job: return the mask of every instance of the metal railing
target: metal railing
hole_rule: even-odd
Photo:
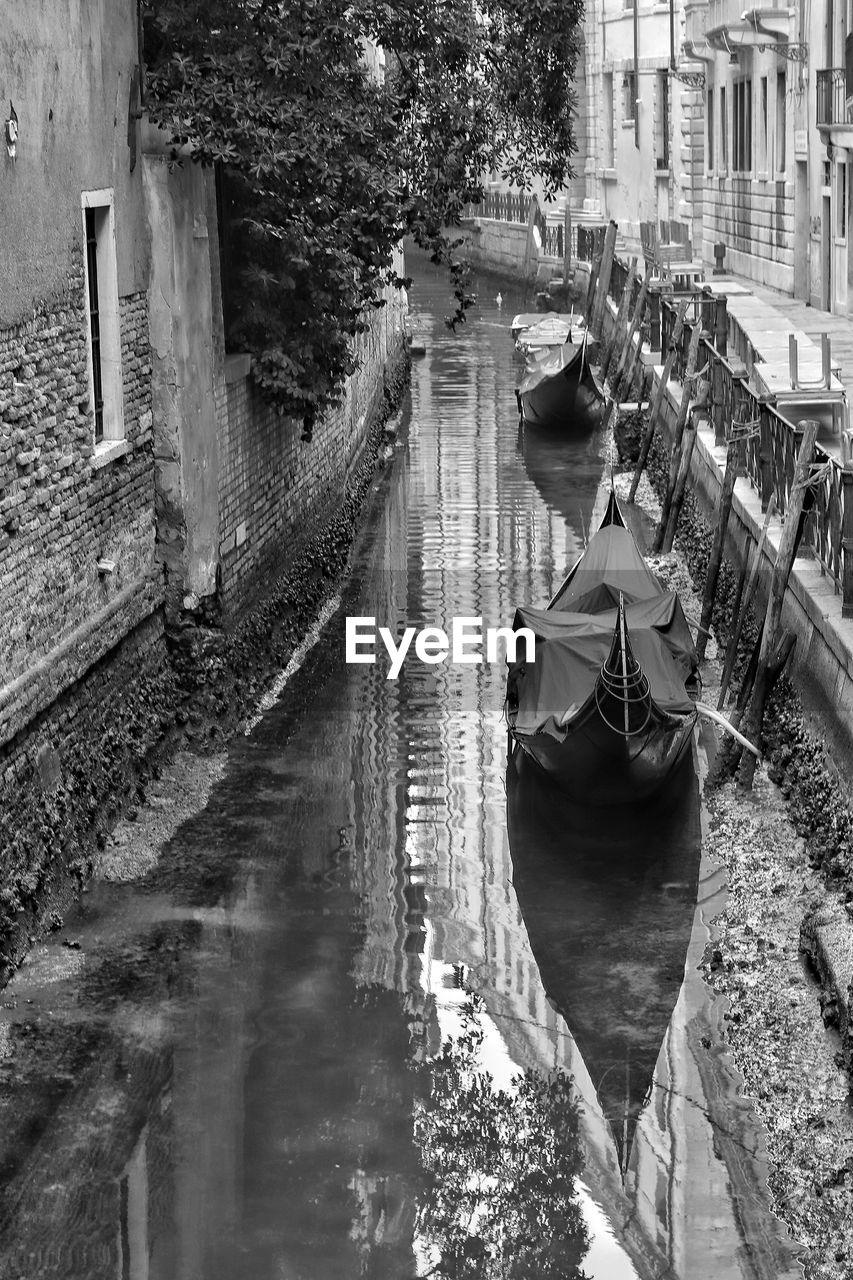
[[[818,70],[816,78],[816,123],[818,128],[850,123],[850,119],[847,106],[847,72],[843,67]]]
[[[531,196],[527,192],[517,191],[494,190],[485,192],[482,203],[471,208],[474,215],[500,221],[526,225],[528,220]]]
[[[532,196],[524,192],[518,192],[497,190],[486,192],[481,204],[468,206],[467,215],[526,226],[529,222]],[[533,221],[540,235],[540,256],[563,260],[565,255],[565,228],[563,215],[548,216],[537,204]]]
[[[728,442],[733,426],[745,435],[745,475],[760,498],[762,511],[766,511],[772,496],[781,517],[788,510],[797,454],[802,436],[801,428],[787,420],[770,398],[761,396],[750,387],[742,366],[731,364],[725,353],[726,307],[709,308],[709,300],[697,294],[687,316],[676,352],[675,375],[683,386],[687,354],[694,325],[704,325],[697,367],[708,382],[708,411],[718,446]],[[843,617],[853,617],[853,463],[844,464],[816,444],[804,518],[801,553],[811,554],[842,595]],[[679,298],[661,298],[661,359],[671,344]]]

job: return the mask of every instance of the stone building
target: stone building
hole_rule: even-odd
[[[811,67],[794,136],[798,178],[797,192],[804,188],[808,190],[808,215],[797,222],[797,296],[808,298],[812,305],[843,314],[853,313],[853,262],[851,258],[850,163],[853,135],[853,7],[847,0],[838,0],[806,8],[807,21],[801,20],[797,38],[807,42],[796,46]]]
[[[629,3],[624,0],[594,0],[586,6],[584,25],[585,47],[581,151],[576,165],[585,173],[584,208],[617,221],[626,240],[638,242],[640,221],[685,223],[696,249],[701,241],[703,208],[701,97],[694,83],[696,66],[681,54],[686,9],[691,6],[683,0],[673,0],[672,5]]]
[[[802,115],[808,70],[796,57],[801,16],[786,6],[746,10],[740,0],[710,0],[689,6],[686,48],[704,66],[705,180],[704,258],[712,261],[714,244],[725,244],[725,266],[749,278],[789,292],[801,292],[803,284],[798,240],[803,223],[807,198],[805,176],[806,148],[796,123]]]

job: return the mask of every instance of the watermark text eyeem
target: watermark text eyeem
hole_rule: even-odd
[[[502,627],[483,629],[483,617],[456,617],[452,619],[450,636],[440,627],[428,626],[419,630],[409,625],[398,638],[388,627],[377,627],[375,616],[346,617],[345,632],[345,661],[354,664],[374,664],[377,660],[377,640],[381,640],[390,662],[387,679],[397,679],[414,640],[414,656],[423,664],[436,665],[449,660],[453,664],[478,664],[517,660],[519,645],[523,645],[524,661],[535,662],[535,634],[531,629]]]

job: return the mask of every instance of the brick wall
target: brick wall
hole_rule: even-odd
[[[316,421],[311,442],[301,440],[301,423],[278,415],[255,393],[242,358],[225,362],[225,375],[216,393],[219,438],[220,596],[225,618],[232,619],[261,594],[264,583],[287,568],[289,554],[307,537],[318,532],[322,521],[340,501],[371,427],[383,404],[385,370],[401,357],[405,295],[389,289],[385,307],[373,313],[368,329],[357,342],[358,369],[348,382],[340,405]]]
[[[0,955],[0,982],[5,967],[22,953],[34,921],[56,904],[61,906],[76,875],[85,879],[94,831],[108,829],[123,797],[135,788],[138,765],[161,740],[174,715],[174,680],[167,661],[162,610],[157,611],[125,635],[124,629],[111,650],[0,749]]]
[[[101,466],[95,454],[89,396],[82,262],[78,262],[66,293],[50,302],[39,305],[28,320],[0,333],[0,557],[3,569],[0,585],[0,745],[6,742],[125,633],[159,605],[161,596],[154,564],[153,467],[151,449],[151,411],[146,293],[136,293],[120,300],[126,454]],[[96,566],[101,559],[114,561],[115,572],[101,576]]]
[[[146,291],[127,293],[119,302],[125,440],[110,455],[95,446],[88,373],[88,318],[85,304],[82,251],[75,247],[65,289],[49,300],[37,302],[26,318],[0,331],[0,804],[0,971],[20,954],[35,919],[66,893],[94,827],[109,820],[117,797],[133,783],[135,766],[159,739],[172,713],[162,613],[162,575],[155,564],[151,388]],[[98,572],[98,561],[112,561],[112,573]]]

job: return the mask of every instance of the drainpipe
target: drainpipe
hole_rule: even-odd
[[[634,131],[635,149],[640,150],[639,113],[637,98],[639,94],[639,70],[638,66],[639,50],[639,0],[635,0],[633,8],[633,79],[635,95],[634,110]]]
[[[669,23],[670,45],[670,69],[674,71],[676,66],[675,47],[675,19],[674,4],[675,0],[669,0]]]

